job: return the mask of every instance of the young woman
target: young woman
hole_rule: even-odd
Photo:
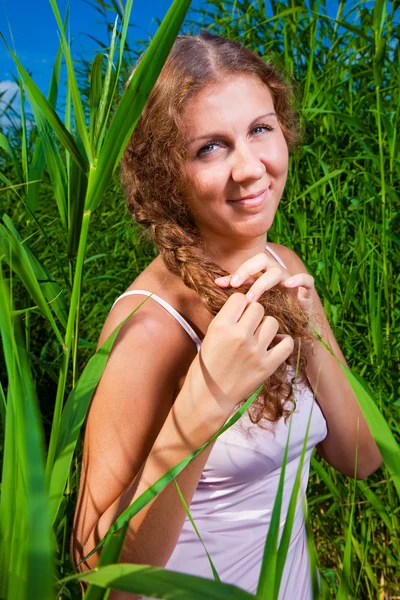
[[[357,476],[363,478],[377,469],[382,460],[350,387],[335,357],[317,340],[310,326],[315,327],[338,358],[346,364],[327,320],[314,284],[301,259],[289,247],[265,242],[284,190],[288,167],[288,151],[298,140],[296,117],[291,107],[291,90],[274,67],[238,43],[204,32],[197,36],[178,36],[121,161],[123,182],[132,216],[147,229],[160,252],[156,259],[140,274],[113,306],[102,331],[99,346],[142,301],[147,300],[121,329],[94,397],[87,420],[81,481],[72,542],[75,562],[87,555],[123,510],[169,469],[208,440],[263,382],[262,392],[239,421],[186,467],[176,479],[221,579],[255,593],[291,418],[292,422],[282,513],[283,526],[311,410],[311,423],[293,531],[279,598],[305,600],[312,598],[302,504],[308,480],[310,455],[315,446],[328,463],[348,476],[354,475],[356,446],[358,450]],[[132,519],[119,561],[154,565],[211,578],[210,564],[172,483]],[[112,591],[110,598],[121,600],[133,596]],[[93,569],[99,557],[95,553],[84,566]]]

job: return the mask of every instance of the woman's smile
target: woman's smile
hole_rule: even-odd
[[[270,198],[271,194],[271,187],[270,187],[263,190],[257,194],[250,195],[244,198],[236,200],[229,200],[228,202],[236,208],[257,208],[263,205],[266,199]]]

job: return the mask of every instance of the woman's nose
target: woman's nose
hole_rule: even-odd
[[[251,149],[245,144],[236,149],[234,153],[232,171],[232,180],[239,182],[248,179],[260,179],[266,173],[266,168],[260,158],[259,150]]]

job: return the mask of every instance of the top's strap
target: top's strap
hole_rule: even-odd
[[[115,301],[112,307],[116,304],[116,302],[122,298],[127,296],[140,294],[148,296],[152,298],[162,306],[179,322],[189,335],[192,339],[196,345],[197,351],[200,351],[201,341],[193,329],[189,324],[182,316],[179,312],[174,309],[170,304],[160,297],[153,293],[146,290],[132,290],[124,293]]]
[[[145,295],[151,297],[168,311],[183,327],[196,345],[197,351],[199,351],[201,346],[201,341],[194,330],[178,311],[175,310],[170,304],[160,297],[153,293],[146,290],[132,290],[124,293],[116,299],[112,307],[113,308],[118,300],[124,297],[132,295]],[[283,268],[288,269],[278,255],[266,244],[266,248],[274,257]]]
[[[287,267],[286,266],[281,259],[277,254],[276,252],[271,249],[268,245],[266,245],[266,249],[271,253],[281,266],[283,266],[287,271]]]

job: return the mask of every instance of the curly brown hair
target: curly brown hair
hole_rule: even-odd
[[[180,277],[186,286],[197,293],[211,314],[215,316],[231,294],[238,291],[244,293],[250,288],[247,283],[238,288],[221,289],[214,282],[214,278],[230,274],[206,255],[201,234],[192,217],[187,200],[190,190],[185,165],[187,158],[183,112],[189,100],[210,84],[220,83],[222,75],[247,74],[261,80],[270,90],[278,119],[289,148],[293,148],[299,141],[298,119],[293,107],[293,89],[272,64],[266,63],[254,52],[235,41],[203,31],[194,36],[178,36],[163,67],[121,160],[121,176],[129,210],[136,221],[142,225],[159,251],[162,259],[169,271]],[[265,292],[258,301],[264,306],[266,314],[273,316],[279,321],[279,333],[291,334],[295,343],[293,353],[264,384],[261,393],[248,410],[252,422],[261,424],[264,419],[273,423],[283,416],[287,418],[295,405],[293,387],[296,375],[289,381],[287,365],[297,371],[297,381],[306,382],[306,367],[310,344],[315,339],[309,328],[306,317],[297,300],[289,291],[275,287]]]

